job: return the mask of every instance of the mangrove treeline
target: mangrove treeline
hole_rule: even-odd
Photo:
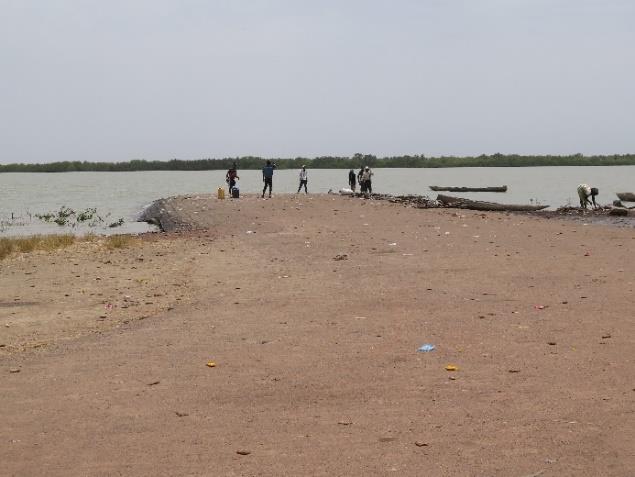
[[[351,157],[339,157],[327,156],[311,158],[265,158],[250,156],[232,158],[187,160],[175,159],[167,161],[150,161],[137,159],[124,162],[104,162],[68,161],[37,164],[25,164],[21,163],[0,165],[0,172],[56,172],[97,171],[120,172],[161,170],[170,171],[226,170],[235,162],[239,169],[259,169],[263,167],[265,160],[269,159],[276,163],[279,169],[297,169],[303,165],[315,169],[357,169],[366,165],[376,168],[440,168],[463,167],[520,167],[543,166],[592,166],[635,165],[635,154],[595,156],[585,156],[580,154],[565,156],[546,155],[542,156],[507,155],[499,154],[464,157],[427,157],[423,155],[384,157],[379,158],[373,155],[356,154]]]

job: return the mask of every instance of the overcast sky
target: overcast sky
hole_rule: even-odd
[[[560,154],[635,153],[635,0],[29,0],[0,0],[0,163],[69,160],[110,161],[255,155],[274,157],[369,154],[477,155],[483,153]]]

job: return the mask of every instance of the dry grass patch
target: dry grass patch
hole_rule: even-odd
[[[63,235],[44,235],[46,236],[37,235],[28,237],[10,238],[0,238],[0,261],[13,253],[27,253],[38,250],[50,251],[67,247],[73,244],[77,238],[71,234],[65,234]]]
[[[130,246],[136,241],[133,237],[129,235],[110,235],[105,240],[105,246],[109,249],[116,249],[125,248]]]

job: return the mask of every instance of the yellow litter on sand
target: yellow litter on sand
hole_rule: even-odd
[[[457,366],[453,365],[446,365],[445,369],[448,371],[458,371],[459,368]]]
[[[210,362],[207,362],[207,366],[210,367],[216,367],[216,363],[212,361],[208,361]]]

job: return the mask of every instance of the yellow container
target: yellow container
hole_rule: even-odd
[[[217,191],[218,200],[219,199],[224,199],[225,197],[225,192],[223,188],[221,187],[219,187]]]

